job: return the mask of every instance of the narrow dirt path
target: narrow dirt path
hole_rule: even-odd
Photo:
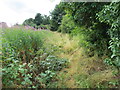
[[[67,80],[66,83],[67,87],[73,88],[77,88],[76,83],[74,78],[74,74],[76,74],[78,69],[77,67],[79,62],[79,60],[77,59],[74,60],[74,55],[72,55],[70,60],[71,60],[70,64],[70,68],[67,69],[68,74],[67,72],[68,76],[69,75]]]
[[[80,50],[81,49],[77,48],[76,49],[72,51],[69,53],[64,53],[63,58],[65,56],[70,60],[69,67],[70,68],[66,68],[61,71],[61,75],[65,75],[63,77],[63,82],[64,80],[63,84],[66,86],[64,87],[73,88],[77,88],[75,77],[75,76],[78,71],[79,61],[81,59],[79,59],[81,55]],[[62,38],[64,38],[61,34],[60,38],[61,36],[61,40],[62,40],[67,43],[71,43],[70,44],[72,43],[71,40],[64,41],[66,40]],[[71,46],[72,48],[72,45]]]
[[[78,50],[74,51],[69,59],[70,61],[70,67],[66,69],[65,69],[67,73],[66,74],[67,78],[66,76],[66,80],[65,83],[67,87],[72,88],[78,88],[77,84],[76,83],[75,77],[77,77],[74,75],[78,75],[79,69],[79,64],[81,59],[82,61],[83,57],[81,57],[81,49],[76,49]],[[64,70],[63,69],[63,71],[64,71]]]

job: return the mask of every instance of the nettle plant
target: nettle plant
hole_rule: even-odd
[[[39,67],[43,70],[46,69],[44,70],[58,71],[59,71],[67,66],[68,62],[68,60],[67,59],[59,58],[55,57],[57,56],[49,55],[45,60],[41,61],[40,62],[40,66],[42,67]]]
[[[3,66],[2,71],[2,77],[3,87],[9,87],[7,86],[12,87],[17,87],[17,85],[21,85],[19,84],[24,85],[21,87],[26,87],[30,85],[32,85],[32,81],[29,79],[32,78],[32,72],[31,74],[29,73],[28,72],[27,67],[26,69],[26,64],[25,63],[20,65],[19,63],[20,63],[18,60],[14,61],[13,60],[9,60],[9,62],[8,60],[6,64],[3,64],[6,66]],[[13,63],[10,63],[11,62]]]
[[[8,87],[8,86],[13,88],[13,87],[17,88],[15,87],[22,88],[37,88],[48,87],[48,86],[51,82],[52,84],[56,82],[57,80],[57,75],[58,71],[59,71],[66,67],[67,65],[68,60],[64,59],[56,58],[58,57],[53,56],[49,55],[51,56],[46,57],[46,59],[41,61],[34,61],[30,63],[22,63],[21,61],[15,60],[14,61],[11,57],[11,60],[9,60],[3,61],[3,65],[4,65],[2,69],[2,77],[3,87]],[[37,63],[39,64],[36,64]]]
[[[110,59],[106,59],[106,61],[107,63],[112,65],[116,67],[117,67],[118,70],[120,70],[120,3],[118,2],[114,3],[109,4],[111,5],[106,5],[101,12],[98,13],[99,20],[102,22],[104,22],[110,25],[111,27],[108,32],[108,33],[110,36],[111,40],[109,41],[110,45],[109,48],[111,49],[112,53],[111,57]]]
[[[5,56],[3,54],[3,58],[4,56],[2,63],[3,64],[2,73],[2,77],[3,87],[9,87],[7,86],[14,88],[12,87],[23,88],[42,88],[49,87],[50,83],[52,83],[52,84],[57,81],[57,72],[61,70],[67,66],[68,62],[68,60],[51,55],[44,57],[46,58],[41,58],[41,60],[36,58],[32,61],[29,63],[24,63],[18,59],[16,58],[12,58],[15,56],[13,56],[13,52],[14,52],[12,49],[8,48],[9,51],[8,52],[11,56],[4,57]],[[10,54],[11,52],[12,54]]]

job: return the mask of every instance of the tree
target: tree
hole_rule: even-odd
[[[42,23],[43,19],[42,15],[39,13],[37,13],[34,20],[35,24],[38,26]]]
[[[28,18],[30,19],[26,19],[23,23],[23,25],[26,25],[33,26],[34,22],[34,19],[32,18]]]
[[[95,18],[97,17],[96,14],[97,13],[102,10],[103,6],[107,4],[110,4],[108,3],[102,3],[98,2],[100,3],[94,2],[72,2],[70,3],[65,3],[67,11],[69,11],[69,13],[73,16],[74,20],[76,23],[77,24],[83,26],[83,25],[89,28],[89,27],[93,25],[94,23],[99,22],[98,19]]]
[[[49,29],[50,24],[49,26],[50,22],[50,17],[46,15],[44,15],[44,16],[39,13],[37,13],[35,17],[35,19],[31,18],[27,19],[23,22],[23,25],[28,25],[38,29],[38,28],[42,27],[43,29],[43,27]]]
[[[53,31],[57,31],[59,26],[61,25],[61,21],[64,14],[65,15],[64,7],[63,3],[59,3],[61,4],[56,5],[55,9],[51,12],[51,22],[50,23],[52,32]]]
[[[50,24],[50,17],[46,15],[44,15],[43,18],[42,24],[45,25],[46,25]]]
[[[83,27],[83,26],[87,29],[83,29],[85,30],[81,32],[85,32],[83,33],[87,35],[83,35],[89,37],[85,40],[91,44],[89,46],[91,47],[88,47],[92,49],[90,50],[97,51],[95,52],[99,54],[100,55],[106,54],[104,53],[103,53],[105,49],[106,51],[109,49],[107,48],[109,44],[108,43],[108,42],[110,38],[108,34],[107,33],[107,32],[110,27],[107,23],[102,22],[98,21],[100,20],[98,19],[96,14],[101,11],[104,6],[104,5],[108,5],[111,3],[107,2],[106,3],[98,2],[100,3],[94,2],[68,2],[70,3],[65,3],[65,5],[67,13],[71,14],[72,17],[75,23],[78,27]],[[107,52],[105,53],[107,54]]]

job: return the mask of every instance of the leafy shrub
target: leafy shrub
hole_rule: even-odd
[[[7,61],[3,61],[3,65],[4,65],[2,70],[3,72],[3,77],[2,81],[3,83],[3,87],[8,87],[6,86],[13,87],[21,87],[25,88],[30,87],[30,88],[35,87],[48,87],[46,86],[50,83],[52,83],[52,81],[56,81],[57,79],[56,75],[57,77],[56,71],[60,71],[62,68],[66,67],[67,63],[67,60],[63,59],[56,58],[55,56],[48,56],[45,60],[41,61],[36,61],[38,62],[34,61],[33,62],[26,64],[28,63],[23,63],[17,60],[16,61],[12,60],[12,57],[11,60]],[[37,63],[39,64],[36,64]]]
[[[64,8],[63,4],[65,4],[61,2],[60,4],[56,5],[54,10],[50,13],[51,15],[50,26],[50,30],[53,31],[57,31],[59,27],[61,24],[62,18],[65,14]]]
[[[95,2],[92,3],[88,2],[80,2],[82,3],[70,2],[72,3],[67,3],[63,4],[67,7],[65,9],[67,13],[66,16],[68,13],[70,17],[71,15],[73,22],[74,20],[75,25],[72,31],[72,33],[75,32],[73,33],[77,32],[75,33],[80,33],[80,40],[84,38],[83,43],[85,43],[87,45],[87,49],[89,48],[89,50],[87,50],[93,52],[94,53],[90,55],[93,56],[93,54],[98,54],[100,56],[105,55],[109,55],[109,49],[107,48],[109,44],[109,40],[110,38],[107,32],[110,27],[109,25],[103,22],[100,22],[97,17],[96,14],[100,11],[101,11],[104,6],[104,5],[108,5],[111,2],[103,3],[99,3],[99,4]],[[67,22],[66,28],[64,28],[64,31],[68,29],[67,28],[71,31],[69,27],[73,25],[70,20],[67,19],[69,18],[64,19],[63,17],[64,24],[66,24]],[[69,26],[68,27],[68,22],[69,24],[70,22]],[[82,27],[82,29],[80,28],[78,27]],[[66,21],[66,22],[64,21],[65,19]],[[64,27],[66,25],[62,26]],[[83,28],[84,26],[84,30]],[[81,33],[82,31],[82,35]]]
[[[75,27],[74,21],[73,21],[71,16],[69,14],[65,14],[67,15],[63,16],[61,25],[59,27],[58,31],[62,32],[63,33],[71,33],[71,32]]]
[[[51,81],[52,82],[53,79],[55,79],[56,73],[50,70],[47,70],[43,73],[39,74],[42,79],[41,78],[41,82],[43,82],[47,87],[47,83],[48,85]]]
[[[2,73],[2,79],[3,87],[9,87],[7,86],[11,87],[15,87],[16,89],[17,85],[23,85],[20,87],[29,87],[27,86],[32,85],[32,81],[29,79],[32,78],[32,72],[31,74],[27,72],[29,71],[25,68],[26,64],[21,64],[23,65],[18,64],[21,62],[17,61],[10,60],[8,64],[8,60],[7,62],[4,61],[3,63],[5,64],[2,64],[6,66],[3,66]]]
[[[112,64],[113,65],[119,70],[120,70],[120,21],[119,23],[120,19],[120,13],[119,15],[120,11],[120,3],[118,2],[114,3],[109,4],[111,5],[105,5],[101,12],[100,12],[97,14],[100,21],[106,23],[110,25],[110,29],[109,29],[108,33],[110,37],[109,44],[110,45],[109,48],[111,49],[112,53],[110,59],[112,60],[109,60]]]
[[[41,69],[43,70],[43,69],[47,70],[60,71],[61,69],[66,67],[67,65],[67,60],[65,59],[60,59],[54,56],[50,56],[52,55],[48,56],[45,60],[40,62]]]
[[[75,29],[73,29],[70,35],[71,36],[75,36],[79,37],[79,45],[84,48],[86,52],[89,56],[94,56],[92,55],[97,54],[101,56],[102,55],[109,55],[108,51],[109,51],[107,47],[108,47],[108,39],[106,39],[99,35],[102,35],[97,33],[99,32],[96,31],[96,30],[84,27],[85,26],[81,27],[76,26]]]
[[[56,81],[57,78],[54,76],[58,75],[54,72],[56,71],[60,71],[62,68],[66,67],[67,63],[67,60],[63,59],[56,58],[55,56],[48,56],[45,60],[44,62],[44,60],[40,61],[33,61],[33,62],[26,64],[28,63],[23,63],[17,60],[12,60],[14,59],[10,58],[5,61],[3,61],[3,70],[2,68],[3,74],[2,72],[3,77],[2,81],[3,83],[3,87],[7,87],[9,84],[9,87],[32,87],[30,86],[39,87],[48,87],[46,86],[50,83],[52,83],[52,81]],[[37,63],[39,64],[36,64]]]

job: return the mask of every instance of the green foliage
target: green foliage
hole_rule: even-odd
[[[94,76],[90,76],[86,74],[81,74],[77,76],[76,76],[75,80],[76,78],[76,84],[78,84],[79,88],[94,88],[92,87],[97,88],[101,88],[99,89],[104,88],[114,88],[112,87],[117,88],[119,87],[119,80],[115,79],[109,80],[110,79],[104,80],[94,81],[89,78]]]
[[[56,5],[55,9],[51,12],[51,16],[50,27],[51,27],[50,30],[55,31],[57,31],[60,25],[61,25],[61,21],[64,14],[65,15],[64,7],[63,3],[59,3],[61,4]]]
[[[42,21],[42,17],[40,13],[37,13],[34,20],[35,24],[38,26],[42,23],[43,19]]]
[[[32,18],[28,18],[30,19],[26,19],[23,23],[23,25],[35,26],[34,21],[34,19]]]
[[[91,30],[89,30],[87,31],[87,29],[85,27],[78,27],[78,26],[75,27],[75,29],[72,30],[71,34],[70,34],[71,36],[76,36],[79,37],[79,44],[81,47],[90,48],[91,45],[90,45],[89,39],[91,38],[89,36],[88,34],[90,33]],[[86,32],[85,32],[86,31]]]
[[[88,83],[86,79],[87,79],[87,75],[83,74],[80,75],[76,77],[77,82],[76,82],[79,86],[80,84],[80,87],[86,88],[90,88],[90,84],[89,86]]]
[[[3,87],[9,87],[7,86],[12,87],[16,87],[16,85],[22,85],[22,87],[28,87],[28,85],[32,85],[32,81],[29,79],[32,78],[32,72],[31,74],[27,72],[29,71],[25,68],[26,64],[21,65],[19,64],[20,62],[16,60],[17,61],[12,60],[12,57],[10,61],[9,59],[9,63],[8,61],[4,61],[3,64],[4,65],[6,66],[3,66],[2,73],[2,79]]]
[[[48,69],[55,71],[60,71],[61,69],[66,67],[67,65],[67,60],[65,59],[60,59],[54,56],[48,56],[45,60],[40,62],[40,64],[41,68],[40,66],[41,70],[45,70],[43,69],[48,70],[50,70]]]
[[[66,23],[65,20],[63,17],[64,20],[61,21],[63,21],[62,24],[69,23],[70,22],[70,23],[69,26],[74,27],[72,31],[71,28],[68,29],[74,34],[73,35],[76,33],[77,35],[79,34],[81,42],[83,42],[79,44],[87,44],[84,46],[86,47],[87,45],[87,49],[89,48],[90,50],[88,51],[95,51],[92,53],[96,53],[101,56],[102,55],[107,55],[105,54],[109,55],[109,51],[107,47],[108,47],[108,43],[110,38],[107,32],[109,27],[109,25],[105,23],[102,22],[102,24],[97,18],[96,13],[97,13],[103,9],[101,8],[105,5],[110,4],[108,3],[100,3],[92,2],[94,3],[86,2],[78,2],[80,3],[72,2],[69,3],[65,3],[64,6],[66,7],[65,9],[67,14],[72,18],[69,18],[74,21],[75,25],[76,26],[73,26],[73,25],[70,21],[70,20],[69,21],[68,23],[66,19]],[[61,26],[63,29],[63,26],[66,26],[63,31],[66,31],[67,30],[68,24]],[[82,28],[78,28],[80,27],[84,27],[84,29]],[[81,39],[82,37],[82,41]],[[81,45],[83,46],[85,45]]]
[[[3,52],[2,50],[4,56],[7,57],[5,56],[10,55],[8,54],[12,52],[9,52],[7,55],[7,53],[10,47],[10,51],[11,51],[11,49],[17,54],[19,54],[17,58],[19,58],[25,62],[30,62],[31,58],[32,60],[34,56],[34,52],[38,51],[43,46],[42,33],[35,31],[29,30],[13,29],[4,29],[3,32],[4,34],[2,35],[3,39],[2,44],[3,50],[2,48]],[[12,51],[13,55],[14,53]]]
[[[49,85],[53,81],[57,81],[57,73],[54,71],[59,71],[67,65],[67,60],[63,59],[56,58],[55,56],[48,56],[46,59],[41,61],[35,60],[32,62],[27,64],[25,63],[21,64],[23,63],[17,60],[16,61],[12,60],[12,57],[11,60],[7,61],[3,61],[3,65],[4,65],[2,70],[3,72],[3,77],[2,81],[3,83],[3,87],[16,87],[14,88],[18,87],[29,88],[27,87],[33,88],[33,86],[37,88],[38,87],[47,87],[47,85]]]
[[[109,55],[108,50],[107,46],[108,48],[108,39],[100,35],[102,35],[102,34],[99,30],[99,34],[98,35],[98,31],[93,29],[87,28],[85,26],[81,27],[76,26],[72,31],[70,35],[72,36],[76,36],[79,37],[79,44],[80,46],[85,48],[87,54],[91,56],[94,56],[92,55],[97,54],[101,56],[102,55]]]
[[[114,66],[111,60],[112,59],[106,58],[104,61],[104,63],[108,64],[106,65],[110,65]]]
[[[48,27],[50,23],[50,17],[46,15],[42,15],[39,13],[37,13],[35,17],[35,19],[31,18],[27,19],[23,22],[24,27],[25,26],[29,25],[27,26],[31,26],[38,29],[38,28],[42,28],[49,29]]]
[[[118,85],[119,87],[119,83],[120,84],[118,80],[111,80],[113,81],[109,81],[108,84],[116,87],[116,89]]]
[[[39,74],[42,79],[40,80],[44,83],[47,84],[52,81],[53,77],[54,79],[56,75],[53,71],[47,70],[43,73]]]
[[[42,24],[45,25],[49,25],[50,23],[50,17],[46,15],[44,15],[42,19],[43,19]]]
[[[110,39],[112,40],[109,41],[110,45],[109,47],[111,50],[112,51],[111,60],[110,60],[114,66],[116,66],[119,70],[120,64],[120,21],[119,23],[120,19],[120,4],[119,2],[117,3],[111,3],[110,5],[106,5],[101,12],[98,13],[99,20],[102,22],[104,22],[110,25],[110,28],[108,32],[110,36]]]
[[[52,52],[57,49],[51,48],[50,51],[48,53],[46,47],[50,48],[47,44],[47,46],[44,46],[45,32],[43,31],[36,31],[19,29],[15,29],[11,28],[13,29],[3,29],[2,34],[2,66],[3,64],[2,71],[2,79],[3,87],[10,88],[45,88],[50,87],[50,84],[56,85],[57,88],[57,72],[61,70],[66,67],[68,62],[67,61],[66,59],[56,57],[50,54],[54,53]],[[52,49],[53,51],[51,51]]]
[[[104,5],[108,4],[110,3],[105,2],[107,3],[98,2],[100,3],[94,2],[71,2],[69,3],[65,3],[67,11],[73,16],[73,18],[76,23],[77,24],[81,26],[85,26],[89,28],[91,26],[95,23],[99,22],[98,21],[96,18],[96,13],[100,11]]]
[[[79,45],[86,48],[88,56],[92,56],[97,53],[99,55],[107,55],[111,54],[111,57],[104,60],[104,62],[110,65],[117,67],[118,71],[117,72],[113,72],[113,74],[117,76],[120,71],[120,16],[120,3],[91,3],[87,2],[73,3],[69,2],[71,3],[60,3],[58,6],[57,4],[55,8],[51,13],[51,19],[50,21],[50,17],[45,15],[43,16],[39,13],[36,14],[35,19],[30,18],[25,20],[23,24],[23,25],[27,25],[32,26],[36,28],[44,28],[49,29],[49,28],[54,31],[59,31],[65,33],[70,33],[71,36],[75,36],[79,37]],[[60,46],[53,45],[52,43],[48,45],[45,42],[45,40],[49,40],[48,38],[53,35],[48,32],[36,31],[20,29],[16,29],[12,28],[13,29],[3,29],[2,34],[2,61],[1,61],[3,65],[2,72],[2,77],[3,87],[10,88],[46,88],[57,87],[57,80],[59,79],[58,75],[59,71],[60,71],[68,65],[68,60],[63,58],[59,58],[53,55],[56,54],[54,53],[60,52]],[[83,88],[90,88],[95,87],[99,88],[114,87],[118,87],[120,83],[119,84],[119,80],[113,80],[102,79],[99,83],[99,79],[96,81],[95,77],[85,74],[80,74],[77,78],[77,85]],[[71,52],[72,49],[68,49],[68,52]],[[45,36],[45,32],[47,35],[49,36]],[[95,70],[101,70],[99,68]],[[112,75],[108,75],[109,78]],[[111,52],[108,50],[109,49],[111,49]],[[109,48],[108,49],[108,44],[109,44]],[[99,78],[99,73],[98,72],[98,76]],[[50,28],[49,26],[50,23]],[[94,77],[92,78],[89,77]]]
[[[14,88],[12,87],[17,88],[34,88],[32,87],[36,88],[40,87],[44,87],[46,85],[44,85],[47,80],[48,82],[49,77],[49,76],[47,76],[48,78],[43,78],[42,73],[42,71],[40,75],[35,72],[36,69],[34,68],[36,67],[34,63],[30,63],[26,64],[27,63],[20,64],[23,62],[15,61],[11,60],[13,61],[8,62],[4,62],[3,66],[4,64],[5,66],[4,65],[2,70],[3,72],[2,76],[3,75],[2,77],[3,87],[7,87],[5,88],[9,87]],[[50,73],[50,75],[53,75],[51,73]],[[50,76],[50,77],[51,79],[52,77]]]
[[[65,14],[67,15],[63,16],[61,23],[61,25],[59,27],[58,31],[62,32],[63,33],[71,33],[71,32],[75,27],[74,21],[73,21],[71,16],[69,14]]]

